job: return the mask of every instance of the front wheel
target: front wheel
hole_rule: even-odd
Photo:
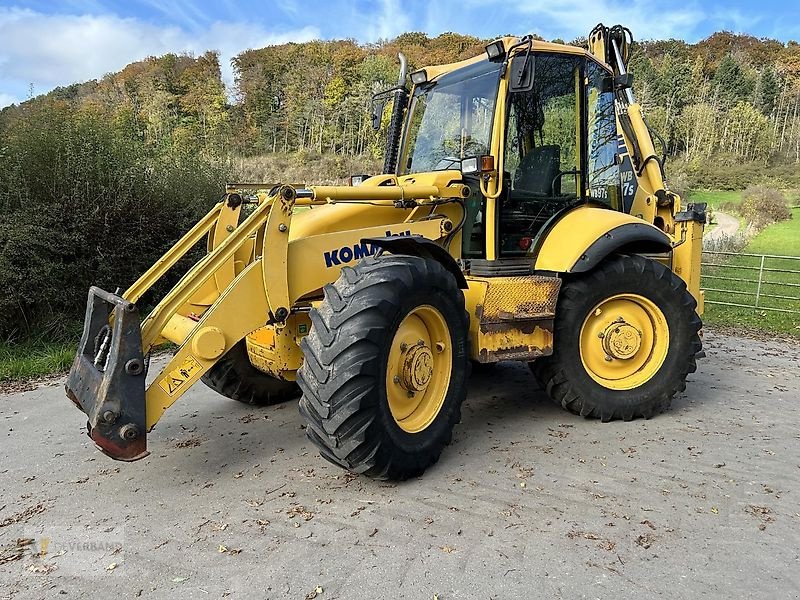
[[[206,385],[220,394],[229,398],[246,404],[267,406],[283,402],[295,398],[300,394],[296,383],[277,379],[260,371],[253,366],[249,359],[245,341],[243,340],[234,346],[223,356],[202,376],[201,381]]]
[[[324,287],[324,300],[311,314],[312,328],[301,344],[305,358],[297,378],[303,393],[299,408],[307,424],[306,433],[325,459],[344,468],[376,478],[397,480],[420,475],[426,468],[437,461],[445,445],[450,442],[454,425],[460,421],[460,407],[466,395],[469,366],[467,347],[468,322],[463,295],[452,275],[437,261],[413,256],[383,255],[362,260],[354,268],[344,268],[336,282]]]
[[[562,287],[555,323],[553,355],[532,362],[532,369],[552,399],[573,413],[603,420],[648,418],[668,408],[674,395],[684,390],[687,375],[696,370],[695,356],[701,349],[699,333],[702,324],[696,312],[696,303],[682,280],[664,265],[637,255],[612,257],[588,274],[568,279]]]

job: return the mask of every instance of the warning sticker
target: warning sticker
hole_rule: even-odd
[[[169,396],[173,396],[182,385],[193,377],[197,373],[201,370],[201,365],[194,357],[188,356],[180,366],[169,373],[158,382],[160,386]]]

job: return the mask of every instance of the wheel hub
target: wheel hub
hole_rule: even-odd
[[[607,389],[616,390],[628,390],[636,388],[655,377],[664,363],[669,349],[669,327],[663,312],[652,300],[642,295],[633,293],[619,293],[599,302],[586,316],[580,332],[580,357],[587,374],[595,381]]]
[[[607,327],[602,338],[602,342],[603,348],[607,355],[613,358],[620,359],[629,359],[636,355],[642,344],[642,336],[641,332],[629,323],[623,321],[621,322],[613,323]]]
[[[431,380],[433,373],[433,355],[431,349],[422,343],[418,344],[409,348],[404,358],[401,373],[401,384],[408,392],[420,392],[425,390]]]
[[[446,398],[450,386],[453,361],[449,328],[444,316],[432,305],[420,305],[411,310],[399,323],[390,347],[386,368],[386,395],[392,416],[399,427],[408,433],[417,433],[428,427],[436,418]]]

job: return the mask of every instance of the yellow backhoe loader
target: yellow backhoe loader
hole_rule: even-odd
[[[66,386],[69,397],[89,418],[88,433],[101,450],[115,459],[134,460],[147,456],[146,436],[167,409],[199,380],[231,399],[262,405],[297,397],[308,436],[324,458],[347,469],[378,478],[402,479],[420,474],[439,457],[460,417],[472,362],[527,361],[551,398],[573,413],[602,420],[647,418],[667,408],[673,396],[682,390],[701,350],[702,293],[699,288],[704,205],[685,204],[665,185],[663,163],[632,90],[626,67],[632,38],[627,28],[598,26],[589,34],[588,49],[507,36],[488,45],[480,56],[453,64],[426,67],[407,74],[403,56],[398,86],[374,97],[378,124],[387,98],[392,101],[384,173],[349,186],[231,185],[220,202],[122,295],[90,289],[84,331]],[[208,251],[142,321],[136,302],[183,256],[205,237]],[[169,340],[179,347],[164,368],[147,378],[150,351]]]

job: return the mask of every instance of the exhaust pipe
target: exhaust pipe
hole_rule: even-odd
[[[391,117],[388,130],[383,174],[396,174],[398,170],[397,162],[404,115],[408,103],[409,93],[406,87],[406,80],[408,68],[406,56],[402,53],[398,53],[398,57],[400,64],[400,72],[394,98]]]

